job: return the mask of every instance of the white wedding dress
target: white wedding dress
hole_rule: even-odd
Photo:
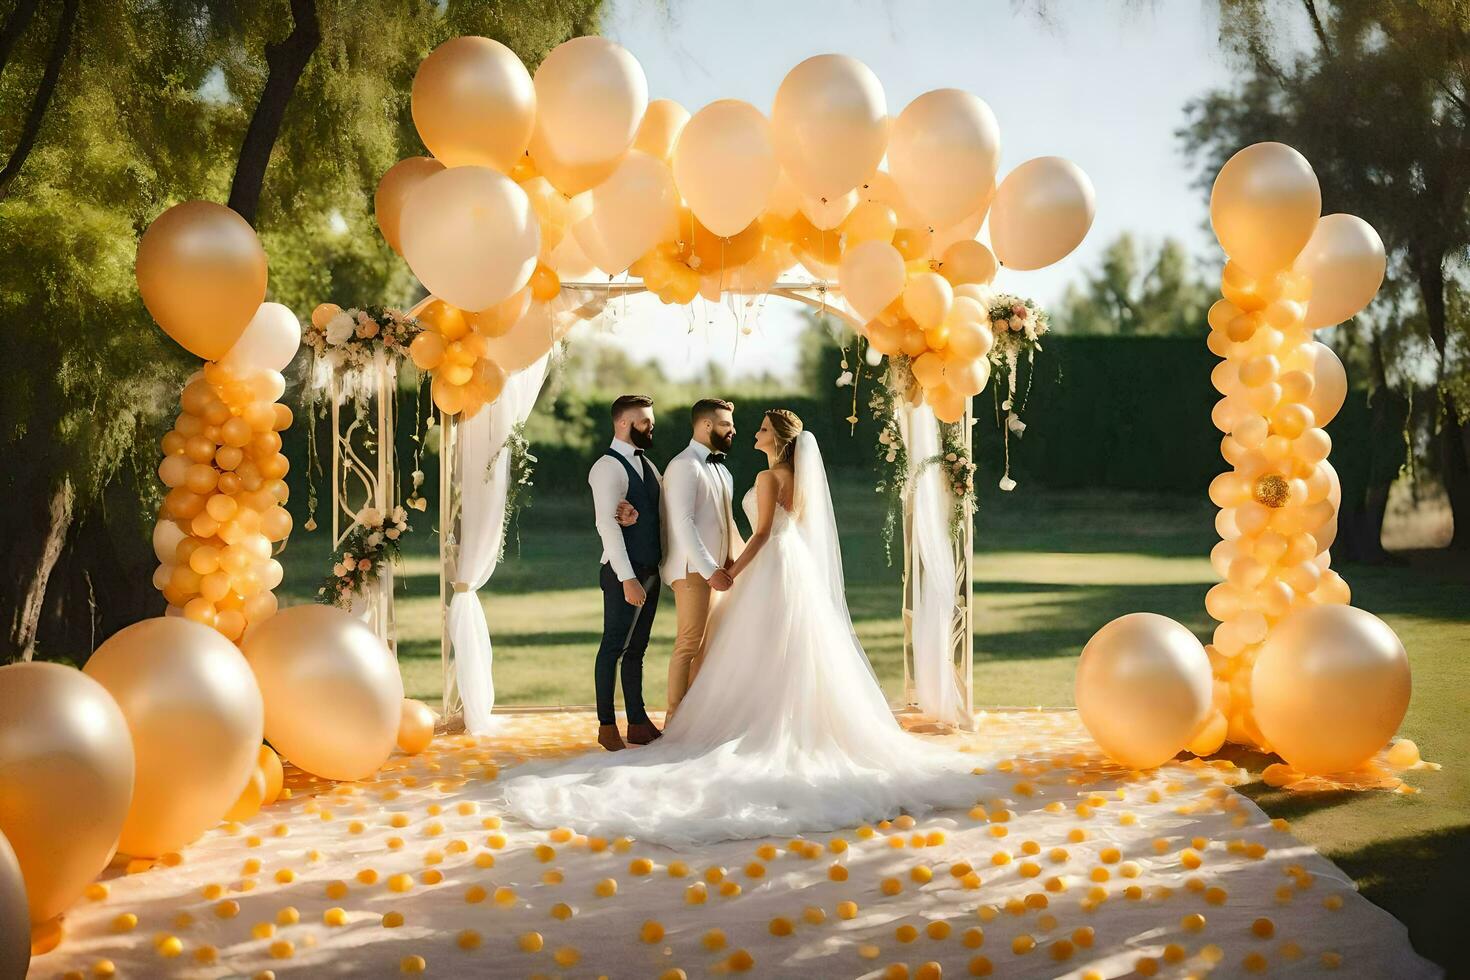
[[[568,826],[588,835],[627,836],[663,844],[695,844],[838,829],[938,808],[971,807],[982,793],[983,780],[970,773],[985,760],[928,743],[903,731],[893,716],[853,630],[845,599],[840,556],[825,473],[814,438],[804,433],[795,454],[798,516],[777,505],[768,542],[716,604],[708,624],[704,664],[659,741],[616,753],[595,752],[508,778],[502,790],[508,810],[535,827]],[[755,488],[744,496],[743,509],[755,527]]]

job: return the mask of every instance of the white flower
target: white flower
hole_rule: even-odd
[[[836,387],[844,387],[852,384],[853,380],[853,373],[850,371],[844,371],[838,378],[836,381]]]
[[[358,523],[366,527],[377,527],[382,525],[383,521],[383,515],[379,509],[372,507],[364,507],[356,516]]]
[[[887,445],[893,441],[889,431],[885,430],[879,433],[878,440],[880,444]]]
[[[385,532],[389,540],[397,540],[401,533],[401,530],[397,528],[392,528]]]
[[[368,547],[376,549],[381,545],[383,540],[383,534],[380,532],[375,532],[368,536],[367,541]]]
[[[1026,428],[1025,424],[1016,414],[1012,413],[1007,416],[1006,422],[1008,430],[1019,435],[1023,434]]]
[[[402,524],[406,519],[406,512],[403,506],[399,505],[394,508],[391,515],[392,521],[396,524]]]
[[[956,454],[952,452],[945,454],[945,460],[950,462],[954,462],[958,458]]]
[[[1003,491],[1007,491],[1008,492],[1014,490],[1017,485],[1016,482],[1007,476],[1004,476],[999,483],[999,488]]]
[[[352,337],[356,329],[357,325],[353,318],[345,310],[335,315],[328,323],[326,329],[326,338],[328,343],[334,345],[340,345]]]

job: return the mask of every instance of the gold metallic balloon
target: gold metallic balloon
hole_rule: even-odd
[[[419,754],[432,743],[436,721],[434,714],[422,701],[404,698],[401,707],[401,720],[397,738],[398,749],[410,755]]]
[[[1303,608],[1276,625],[1263,643],[1251,676],[1251,695],[1257,724],[1269,747],[1300,772],[1319,774],[1354,770],[1387,745],[1406,713],[1411,693],[1410,667],[1405,649],[1393,630],[1370,612],[1344,605],[1320,605]]]
[[[284,609],[247,631],[241,646],[256,676],[265,704],[265,735],[276,751],[301,769],[327,779],[354,780],[373,775],[394,749],[401,719],[402,683],[395,658],[368,625],[343,610],[323,605],[303,605]]]
[[[24,880],[15,854],[4,834],[0,832],[0,980],[23,980],[28,971],[31,954],[31,931]]]
[[[188,351],[206,360],[218,360],[235,344],[264,300],[267,280],[267,258],[252,226],[228,207],[205,201],[190,201],[173,206],[153,221],[138,244],[135,274],[144,304],[163,330]]]
[[[121,852],[150,858],[184,847],[222,819],[239,797],[255,770],[263,731],[263,705],[250,668],[236,647],[215,630],[180,617],[160,617],[139,622],[113,635],[94,652],[84,671],[112,693],[129,724],[136,762],[136,779],[132,803],[118,843]]]
[[[50,663],[22,663],[0,667],[0,832],[8,838],[24,876],[32,923],[42,923],[64,911],[111,861],[129,807],[134,781],[133,749],[126,719],[107,689],[77,669]]]
[[[383,236],[393,250],[401,255],[400,226],[404,203],[408,195],[422,180],[444,169],[444,164],[430,157],[410,157],[399,162],[389,169],[380,180],[374,199],[374,213]]]
[[[1238,151],[1221,169],[1212,188],[1210,210],[1213,229],[1227,255],[1252,275],[1265,276],[1288,267],[1312,237],[1321,211],[1321,189],[1309,162],[1296,150],[1282,143],[1261,142]]]
[[[1088,641],[1078,663],[1074,693],[1081,720],[1105,753],[1118,762],[1138,770],[1160,766],[1182,750],[1204,724],[1212,707],[1212,678],[1209,660],[1199,640],[1187,628],[1163,616],[1150,613],[1132,613],[1109,622]]]
[[[529,73],[514,52],[502,43],[478,36],[462,36],[443,42],[421,63],[412,85],[411,108],[414,124],[428,149],[447,166],[486,165],[508,173],[526,150],[536,119],[536,91]]]

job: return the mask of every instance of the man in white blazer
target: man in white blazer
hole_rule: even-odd
[[[711,605],[712,591],[725,591],[733,582],[727,570],[743,546],[733,515],[733,478],[723,462],[736,434],[732,402],[706,397],[692,406],[692,439],[688,446],[668,463],[663,480],[663,504],[667,543],[662,569],[663,580],[673,588],[676,603],[677,629],[668,675],[668,713],[674,713],[696,674]]]

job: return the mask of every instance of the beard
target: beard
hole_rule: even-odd
[[[653,433],[651,428],[647,430],[642,430],[635,427],[630,427],[629,432],[629,440],[635,447],[646,451],[652,447],[653,443]]]
[[[714,452],[727,453],[732,449],[735,434],[733,431],[722,433],[711,431],[709,438],[711,448]]]

